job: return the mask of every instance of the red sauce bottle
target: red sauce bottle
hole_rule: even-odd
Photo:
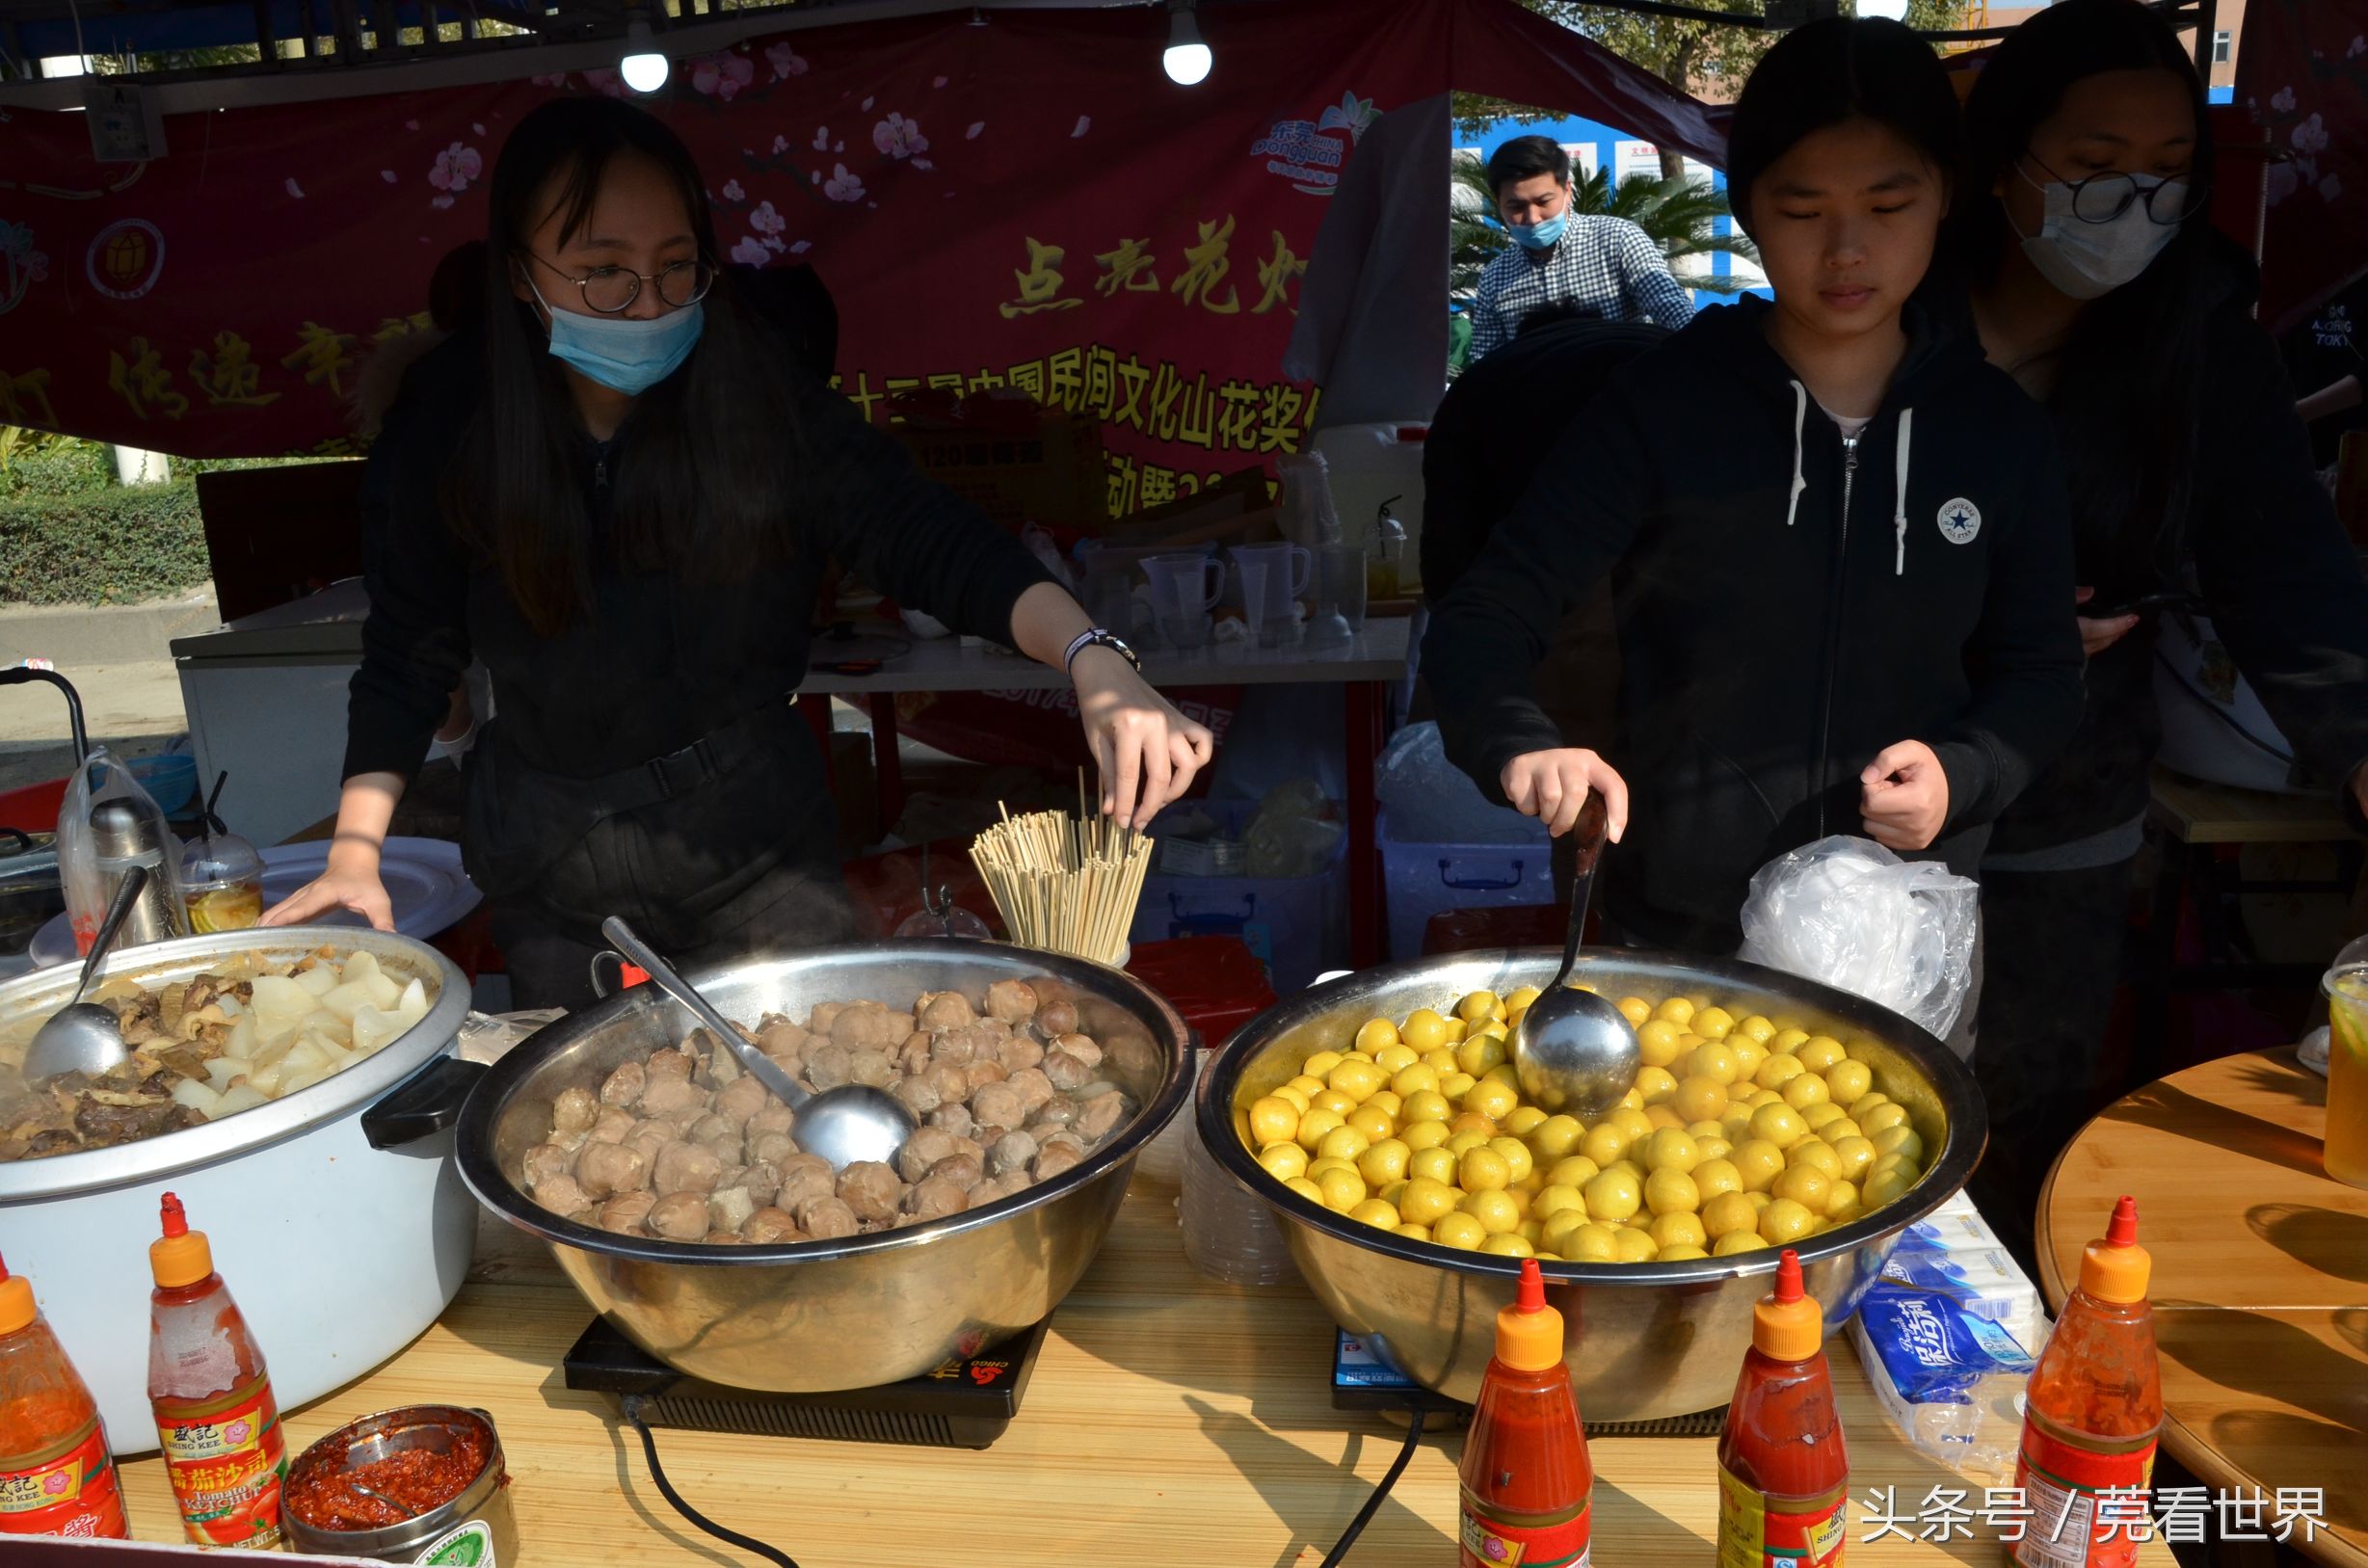
[[[1563,1358],[1563,1318],[1545,1305],[1542,1275],[1535,1261],[1524,1259],[1516,1303],[1498,1314],[1496,1353],[1486,1371],[1462,1458],[1459,1568],[1585,1568],[1590,1551],[1592,1472],[1578,1406]]]
[[[2030,1513],[2019,1540],[2009,1545],[2009,1560],[2025,1568],[2134,1568],[2143,1512],[2163,1413],[2158,1358],[2147,1296],[2152,1260],[2138,1243],[2135,1199],[2123,1195],[2115,1206],[2106,1236],[2086,1247],[2079,1281],[2032,1373],[2014,1484]]]
[[[22,1535],[130,1538],[119,1480],[93,1397],[37,1309],[29,1280],[12,1276],[0,1262],[0,1536]]]
[[[168,1472],[189,1541],[201,1546],[273,1547],[280,1540],[281,1487],[286,1466],[284,1439],[261,1349],[220,1276],[215,1273],[205,1236],[189,1229],[181,1202],[169,1191],[162,1198],[163,1237],[149,1246],[153,1280],[148,1391]]]
[[[1781,1254],[1773,1293],[1755,1305],[1753,1342],[1744,1359],[1718,1448],[1720,1493],[1718,1568],[1828,1568],[1841,1562],[1846,1542],[1848,1454],[1823,1345],[1823,1328],[1820,1305],[1805,1293],[1797,1255],[1789,1248]]]

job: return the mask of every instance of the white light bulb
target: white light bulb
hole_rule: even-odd
[[[1860,18],[1877,18],[1902,21],[1908,9],[1908,0],[1858,0],[1857,13]]]
[[[1169,40],[1163,55],[1163,68],[1173,82],[1187,87],[1197,85],[1208,77],[1213,66],[1213,53],[1201,38],[1190,0],[1171,0],[1171,24]]]
[[[620,64],[621,73],[627,87],[636,93],[645,94],[657,92],[666,84],[671,69],[667,57],[656,49],[651,28],[645,20],[635,20],[628,25],[625,38],[625,52]]]

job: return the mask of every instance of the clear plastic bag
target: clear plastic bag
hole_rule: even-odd
[[[1330,808],[1319,785],[1310,780],[1301,780],[1276,787],[1261,803],[1260,810],[1242,835],[1244,872],[1255,878],[1290,878],[1314,875],[1328,865],[1345,829],[1339,821],[1329,819]]]
[[[56,845],[63,892],[78,953],[89,953],[115,890],[128,864],[145,864],[150,875],[149,887],[126,922],[119,942],[124,946],[189,934],[188,915],[178,886],[182,847],[170,828],[165,814],[124,763],[97,746],[72,775],[61,805]],[[93,825],[93,811],[119,801],[132,812],[134,844],[101,842]]]
[[[1978,926],[1979,886],[1936,863],[1907,863],[1873,840],[1838,835],[1780,856],[1755,873],[1742,915],[1743,959],[1865,997],[1912,1020],[1936,1036],[1946,1040],[1966,997]]]
[[[1468,776],[1448,760],[1437,723],[1424,721],[1404,727],[1394,735],[1376,761],[1375,787],[1377,802],[1388,813],[1393,837],[1406,840],[1447,843],[1524,842],[1544,838],[1544,829],[1536,820],[1491,803]]]

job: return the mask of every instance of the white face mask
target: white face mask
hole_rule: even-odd
[[[2076,215],[2074,188],[2058,180],[2042,185],[2023,173],[2018,162],[2016,173],[2041,191],[2045,201],[2039,233],[2020,238],[2023,251],[2043,279],[2068,297],[2084,301],[2098,298],[2139,278],[2179,231],[2179,225],[2158,224],[2149,214],[2148,198],[2185,209],[2187,191],[2185,180],[2149,180],[2144,176],[2133,176],[2139,194],[2119,215],[2106,222],[2089,222]],[[2170,196],[2154,198],[2154,191],[2163,186],[2174,187]]]

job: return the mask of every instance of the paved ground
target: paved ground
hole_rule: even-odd
[[[81,695],[91,740],[123,756],[136,757],[163,750],[187,728],[176,668],[166,657],[120,664],[80,664],[64,649],[48,655]],[[59,692],[44,683],[0,688],[0,790],[62,777],[71,765],[67,706]]]

